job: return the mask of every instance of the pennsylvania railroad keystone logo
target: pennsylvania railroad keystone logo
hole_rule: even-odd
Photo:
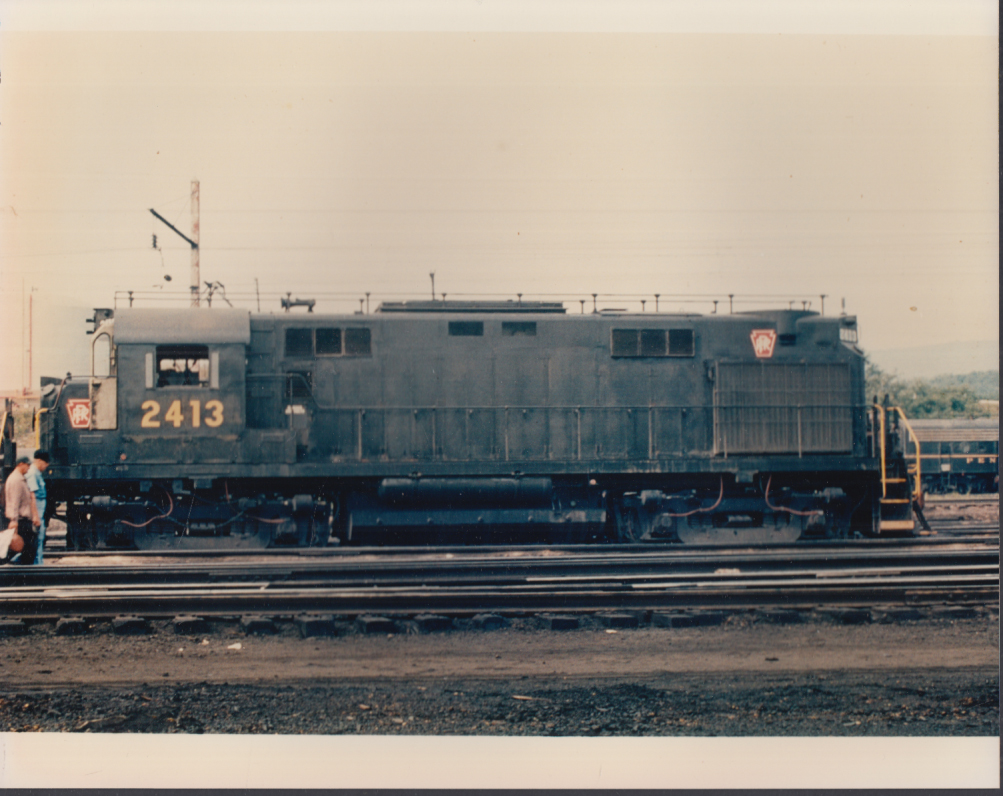
[[[67,409],[69,416],[71,427],[75,429],[84,429],[89,428],[91,408],[89,399],[69,399],[67,402]]]
[[[751,338],[755,354],[757,358],[768,358],[772,357],[777,336],[775,330],[771,329],[755,329],[751,331]]]

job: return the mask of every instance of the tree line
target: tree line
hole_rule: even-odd
[[[886,373],[869,361],[865,370],[867,399],[872,400],[876,396],[881,402],[887,394],[892,404],[901,407],[908,418],[970,418],[987,417],[999,413],[978,402],[982,399],[999,400],[999,371],[981,371],[963,375],[943,375],[928,379],[904,380]]]

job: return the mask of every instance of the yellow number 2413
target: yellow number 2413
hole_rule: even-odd
[[[205,405],[206,415],[203,419],[201,402],[197,400],[188,401],[191,412],[190,417],[190,423],[193,428],[198,428],[203,422],[207,426],[215,428],[220,426],[224,421],[224,408],[222,402],[218,400],[209,400]],[[152,400],[144,401],[141,408],[144,412],[141,422],[141,428],[161,428],[161,421],[159,417],[161,410],[159,402]],[[174,400],[169,406],[163,417],[164,422],[172,424],[174,428],[180,428],[187,420],[180,400]]]

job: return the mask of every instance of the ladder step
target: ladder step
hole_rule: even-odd
[[[912,520],[882,520],[879,525],[879,531],[910,531],[915,529],[915,522]]]
[[[881,499],[880,502],[882,504],[907,504],[912,502],[911,499]]]
[[[907,483],[908,479],[902,478],[886,478],[885,481],[887,483]]]

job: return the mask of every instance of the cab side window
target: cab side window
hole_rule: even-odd
[[[695,344],[694,331],[690,329],[625,329],[613,328],[611,332],[611,356],[616,357],[691,357],[695,355]]]
[[[285,357],[309,357],[313,356],[313,328],[287,328],[285,331]]]
[[[318,328],[316,331],[316,353],[319,355],[340,355],[342,352],[342,343],[341,330],[338,328]]]
[[[210,387],[210,361],[208,347],[195,345],[166,345],[156,347],[155,364],[156,388],[185,386],[190,387]]]
[[[370,329],[366,328],[346,328],[344,331],[345,355],[354,356],[368,356],[372,355],[371,334]]]
[[[371,330],[367,328],[349,327],[344,329],[333,327],[319,327],[315,328],[286,328],[284,354],[286,358],[311,358],[315,356],[372,356]]]

